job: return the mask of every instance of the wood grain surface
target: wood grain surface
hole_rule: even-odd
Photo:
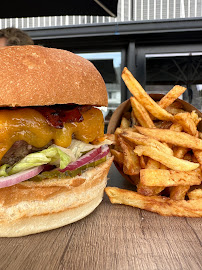
[[[72,270],[95,269],[112,270],[147,269],[151,270],[156,269],[161,269],[168,270],[172,269],[195,270],[202,269],[202,218],[194,218],[163,217],[156,214],[126,206],[120,205],[112,205],[105,194],[102,204],[91,214],[82,220],[70,225],[51,231],[19,238],[0,238],[0,269],[3,270],[45,269],[52,270],[59,269]],[[110,171],[108,185],[123,187],[131,189],[131,185],[124,180],[113,165]]]

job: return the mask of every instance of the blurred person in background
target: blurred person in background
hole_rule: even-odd
[[[34,41],[30,38],[28,34],[27,34],[23,31],[17,28],[11,27],[9,28],[1,29],[0,32],[0,47],[9,46],[30,45],[34,45]]]

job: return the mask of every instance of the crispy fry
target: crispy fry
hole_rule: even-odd
[[[114,135],[115,133],[115,135],[119,135],[123,133],[126,129],[121,128],[117,127],[119,128],[116,128]],[[133,128],[127,128],[127,131],[137,132],[137,130],[134,126]],[[111,135],[110,133],[109,135]]]
[[[139,145],[140,146],[136,146],[134,152],[139,156],[144,155],[149,157],[161,163],[167,167],[174,170],[181,171],[189,171],[197,169],[199,166],[199,164],[197,163],[190,162],[186,160],[179,159],[171,155],[167,155],[166,153],[162,152],[151,146],[147,146]]]
[[[144,185],[140,182],[137,186],[137,192],[143,195],[145,195],[150,196],[159,194],[165,187],[155,186],[150,186]],[[149,169],[159,169],[161,165],[158,161],[152,160],[154,159],[149,158],[148,163],[147,161],[146,168]]]
[[[124,128],[123,129],[130,127],[130,121],[128,120],[124,117],[122,117],[120,128]]]
[[[189,192],[188,191],[188,196],[190,200],[195,200],[202,199],[202,189],[200,188],[198,188],[193,190]]]
[[[153,186],[148,186],[144,185],[141,183],[140,182],[137,186],[137,191],[138,193],[143,195],[148,196],[158,195],[165,187]]]
[[[118,162],[119,164],[123,164],[124,160],[124,156],[123,153],[118,151],[114,149],[111,149],[110,151],[111,153],[114,157],[114,161]]]
[[[183,158],[186,153],[188,150],[189,149],[179,146],[175,147],[174,146],[173,153],[174,151],[174,156],[178,158]],[[170,128],[171,131],[174,131],[181,132],[183,129],[182,125],[181,125],[178,123],[174,123]]]
[[[131,206],[136,207],[150,211],[155,212],[161,215],[167,216],[171,216],[194,217],[202,217],[202,199],[194,200],[188,200],[190,201],[182,200],[177,201],[166,197],[160,196],[146,196],[139,194],[136,192],[117,188],[113,187],[106,187],[105,190],[112,204],[122,204]]]
[[[196,159],[200,165],[201,170],[202,172],[202,151],[198,150],[194,150],[194,155],[196,158]]]
[[[198,133],[196,125],[190,114],[191,113],[186,112],[184,113],[180,113],[175,115],[174,117],[177,122],[183,127],[184,131],[191,135],[198,137]]]
[[[191,113],[191,117],[193,120],[196,126],[197,126],[202,119],[202,118],[200,118],[196,112],[197,111],[192,111]]]
[[[146,128],[138,126],[136,126],[136,129],[142,134],[148,136],[157,140],[175,145],[182,146],[182,147],[195,149],[202,150],[202,140],[183,132],[177,132],[177,131],[153,128]]]
[[[186,194],[190,188],[190,185],[183,185],[185,186],[179,185],[181,186],[176,186],[171,188],[170,194],[170,198],[174,200],[184,200],[186,195]]]
[[[112,142],[112,144],[116,144],[116,135],[114,134],[105,134],[106,139]]]
[[[137,145],[149,145],[168,154],[169,155],[173,155],[173,151],[167,146],[157,140],[148,137],[133,131],[134,130],[130,130],[126,129],[128,130],[123,130],[121,134],[124,138]]]
[[[200,118],[196,111],[187,112],[184,103],[177,99],[186,89],[180,86],[174,86],[159,102],[155,102],[145,91],[126,67],[121,74],[123,79],[130,92],[134,95],[130,99],[132,111],[128,108],[129,102],[125,108],[127,111],[122,114],[121,126],[116,129],[113,147],[111,152],[114,156],[117,163],[119,171],[136,187],[137,192],[129,191],[116,188],[105,188],[106,192],[112,203],[117,203],[129,205],[168,216],[202,217],[202,136]],[[137,164],[137,155],[139,159]]]
[[[189,185],[199,185],[201,182],[201,177],[199,172],[195,171],[191,171],[187,172],[183,171],[165,170],[157,169],[143,169],[141,170],[140,171],[140,183],[147,186],[162,186],[166,187],[171,186],[178,186],[180,185],[184,186]]]
[[[123,172],[126,174],[130,175],[134,175],[139,174],[140,168],[139,159],[138,155],[134,153],[133,148],[126,142],[124,140],[121,136],[118,136],[118,140],[123,151],[124,160],[123,164]]]
[[[141,104],[142,103],[139,103],[135,97],[131,97],[130,100],[133,112],[137,120],[142,126],[147,127],[155,127],[155,126],[153,122],[150,117],[149,113],[147,111]]]
[[[124,81],[129,90],[140,103],[155,117],[158,119],[163,120],[171,121],[173,120],[173,116],[165,110],[160,107],[145,91],[139,83],[133,76],[129,70],[125,67],[123,70],[122,74],[122,78]]]
[[[140,166],[143,170],[146,166],[146,165],[145,161],[144,156],[140,156]]]
[[[146,166],[147,169],[158,169],[162,166],[161,165],[158,161],[154,160],[151,158],[149,158]]]
[[[180,132],[184,129],[183,128],[179,123],[173,123],[170,128],[171,131],[175,131]]]
[[[158,104],[163,108],[167,108],[170,105],[181,95],[185,92],[186,88],[178,85],[175,85],[159,102]]]

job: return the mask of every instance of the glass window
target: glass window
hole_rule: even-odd
[[[202,52],[196,53],[181,53],[159,54],[146,54],[146,88],[147,92],[156,92],[165,94],[175,85],[181,85],[186,87],[187,89],[181,98],[190,103],[198,109],[202,111]]]
[[[111,116],[113,112],[118,106],[121,102],[121,52],[100,52],[96,53],[83,53],[77,54],[87,59],[92,62],[99,71],[101,74],[105,82],[107,88],[108,94],[108,108],[102,107],[101,109],[104,115],[106,124],[108,123]]]

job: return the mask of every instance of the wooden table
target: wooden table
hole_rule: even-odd
[[[143,269],[162,269],[166,270],[175,269],[188,269],[193,270],[202,269],[202,219],[198,218],[193,218],[163,217],[156,214],[126,206],[120,205],[112,205],[105,194],[104,199],[100,206],[90,215],[84,219],[73,224],[51,231],[29,236],[18,238],[0,238],[0,270],[16,270],[47,269],[84,270],[108,269],[112,270]],[[110,171],[108,185],[131,188],[130,184],[123,179],[113,165]]]

